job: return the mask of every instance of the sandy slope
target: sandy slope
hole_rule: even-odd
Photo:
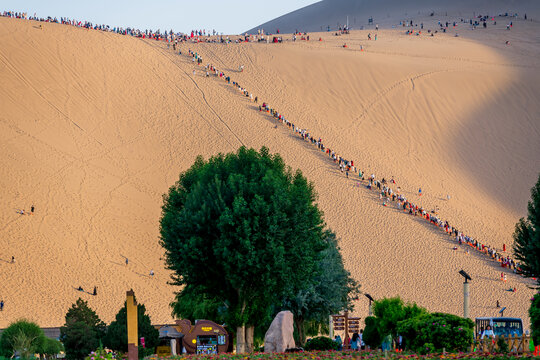
[[[433,13],[435,18],[440,18],[448,16],[469,18],[479,14],[485,14],[495,15],[508,13],[512,14],[517,13],[522,17],[525,13],[530,18],[538,20],[540,13],[538,5],[536,0],[459,0],[445,1],[417,0],[413,1],[391,0],[323,0],[266,22],[248,31],[250,33],[257,33],[257,29],[263,29],[267,32],[275,33],[279,29],[281,33],[292,33],[296,31],[326,31],[328,26],[334,31],[340,26],[348,24],[351,29],[373,28],[377,24],[388,27],[398,24],[401,20],[406,21],[428,16]],[[373,25],[368,23],[369,18],[373,18]]]
[[[393,208],[383,208],[375,193],[356,186],[356,181],[346,179],[326,157],[258,111],[253,104],[217,78],[205,78],[187,57],[173,54],[164,44],[47,23],[42,31],[29,22],[0,18],[0,199],[0,236],[3,250],[0,265],[0,295],[7,305],[0,317],[0,328],[22,315],[36,320],[43,326],[61,326],[66,309],[81,295],[74,288],[98,286],[99,296],[82,295],[107,323],[122,305],[125,291],[132,287],[157,324],[171,321],[169,305],[175,289],[168,285],[169,276],[160,258],[163,253],[158,243],[161,196],[198,154],[206,156],[236,149],[242,144],[257,148],[264,145],[281,154],[293,168],[300,168],[315,184],[328,225],[338,233],[347,267],[374,298],[398,295],[434,310],[462,314],[461,279],[457,272],[461,267],[472,275],[472,316],[495,315],[495,300],[508,307],[506,315],[525,317],[531,293],[526,282],[510,273],[508,285],[500,283],[500,268],[483,257],[451,249],[454,243],[428,225]],[[514,30],[469,31],[465,36],[408,37],[395,30],[380,31],[378,41],[367,42],[365,30],[341,38],[322,33],[323,40],[272,45],[260,44],[222,45],[211,44],[183,45],[184,54],[190,47],[276,108],[297,125],[309,129],[366,172],[395,179],[409,197],[416,202],[418,186],[426,192],[421,202],[429,207],[440,206],[442,216],[460,228],[494,246],[510,245],[514,222],[525,214],[529,191],[540,170],[540,92],[538,24],[518,22]],[[15,212],[36,205],[36,215],[23,217]],[[356,314],[367,316],[367,301],[359,300]],[[517,286],[517,294],[503,291],[510,286]],[[235,72],[240,64],[246,65],[243,73]],[[157,273],[154,279],[147,275],[152,268]],[[13,254],[17,264],[8,264]]]

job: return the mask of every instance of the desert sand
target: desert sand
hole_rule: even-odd
[[[189,48],[227,74],[300,127],[305,128],[365,172],[389,179],[392,175],[407,197],[429,208],[440,207],[440,215],[461,230],[496,248],[511,247],[514,225],[526,212],[526,205],[540,169],[540,23],[515,19],[512,31],[506,31],[503,20],[494,28],[471,30],[462,25],[446,34],[407,36],[402,28],[379,30],[377,41],[366,41],[370,30],[354,31],[349,35],[311,34],[311,41],[287,41],[281,44],[183,44],[181,57],[163,43],[56,24],[43,24],[43,30],[32,21],[0,18],[0,241],[0,296],[6,303],[0,318],[0,329],[22,316],[36,321],[43,327],[63,325],[65,312],[80,295],[109,323],[122,305],[127,291],[132,288],[156,324],[172,322],[170,303],[177,288],[168,284],[171,275],[165,268],[158,240],[162,196],[199,154],[208,157],[221,152],[235,151],[241,145],[257,148],[264,146],[282,155],[287,164],[302,171],[314,183],[327,224],[338,234],[346,266],[362,285],[362,290],[377,298],[396,295],[432,310],[462,315],[462,268],[471,275],[471,317],[497,315],[496,300],[508,308],[504,315],[522,317],[528,329],[527,309],[533,291],[527,288],[532,282],[508,272],[508,284],[500,282],[501,266],[476,252],[453,251],[454,242],[431,226],[392,207],[384,207],[375,192],[357,186],[355,178],[346,179],[327,157],[258,110],[256,105],[217,77],[208,77],[185,55]],[[355,315],[367,317],[369,303],[363,297],[356,303]],[[21,215],[16,212],[35,205],[35,215]],[[98,297],[75,290],[81,285],[88,293],[97,285]],[[434,29],[433,19],[425,18],[426,25]],[[421,199],[416,195],[420,186],[424,193]],[[516,286],[516,294],[504,290]]]

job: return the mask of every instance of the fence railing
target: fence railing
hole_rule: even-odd
[[[471,349],[472,352],[475,348],[477,351],[490,352],[497,352],[499,348],[498,344],[499,338],[503,338],[508,346],[508,351],[512,353],[519,354],[523,353],[530,352],[530,336],[523,335],[523,336],[514,335],[505,336],[485,337],[482,339],[478,338],[474,340]]]

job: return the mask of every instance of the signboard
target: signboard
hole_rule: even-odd
[[[197,348],[196,353],[199,355],[212,355],[217,354],[217,345],[198,345]]]
[[[156,349],[156,353],[158,356],[159,357],[163,357],[170,356],[171,354],[171,347],[169,346],[158,346]]]

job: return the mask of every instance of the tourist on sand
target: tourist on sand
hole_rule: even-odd
[[[500,304],[498,299],[496,302],[496,308],[500,308]]]
[[[12,256],[11,261],[12,265],[13,264],[15,263],[15,259],[14,256]]]
[[[504,274],[503,280],[506,284],[507,280],[507,274]]]
[[[126,267],[128,265],[129,261],[127,257],[126,257],[125,261]]]
[[[95,286],[93,290],[93,296],[96,296],[97,294],[97,287]]]
[[[79,291],[83,292],[84,291],[81,285],[80,287],[79,285],[78,290]]]
[[[31,207],[31,214],[33,215],[35,208],[33,204]]]
[[[2,300],[0,300],[0,311],[3,311],[4,305],[4,301]]]
[[[418,191],[419,196],[422,196],[422,190],[420,187]]]
[[[150,276],[153,277],[154,275],[154,271],[152,270],[154,269],[150,270]]]

